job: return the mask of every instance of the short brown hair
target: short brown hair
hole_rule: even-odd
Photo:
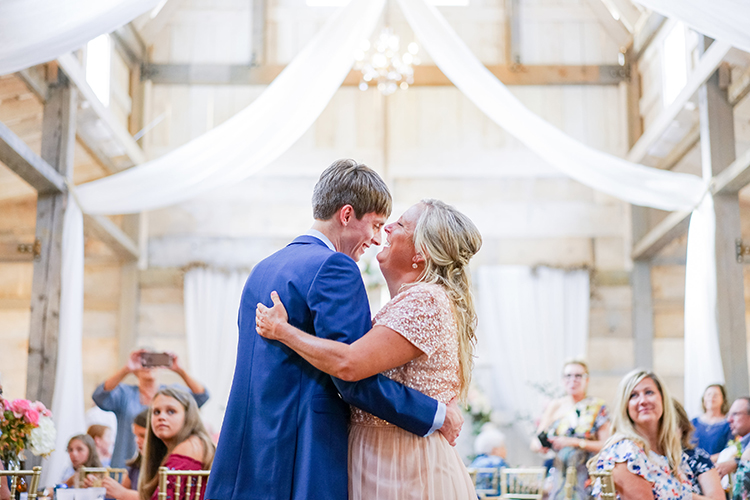
[[[88,427],[87,434],[93,438],[99,438],[103,437],[106,432],[111,429],[109,427],[104,425],[95,424]]]
[[[314,218],[318,220],[329,220],[342,206],[349,205],[353,207],[357,219],[361,219],[365,214],[373,212],[386,217],[390,216],[392,208],[392,197],[383,179],[374,171],[365,165],[359,163],[352,159],[343,159],[333,162],[322,174],[314,188],[312,201]]]
[[[704,401],[705,395],[708,389],[712,387],[716,387],[720,390],[722,397],[722,403],[720,409],[720,413],[725,416],[729,410],[729,403],[727,399],[726,388],[721,384],[712,384],[707,386],[702,395],[701,400],[701,406],[704,412],[706,412],[706,409]],[[748,402],[750,406],[750,401],[748,401]]]

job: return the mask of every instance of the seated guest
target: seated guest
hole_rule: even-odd
[[[102,486],[106,488],[107,498],[111,498],[117,500],[139,500],[138,485],[138,481],[142,459],[143,450],[147,427],[147,422],[148,408],[137,415],[133,421],[132,428],[138,450],[135,456],[126,463],[127,475],[123,480],[122,485],[110,477],[105,477],[102,482]]]
[[[507,467],[505,460],[507,453],[504,434],[492,424],[488,423],[483,426],[481,432],[476,438],[474,444],[474,448],[477,455],[469,467],[472,468],[497,468],[499,478],[499,469]],[[476,489],[488,490],[492,489],[492,474],[484,473],[477,473],[475,483]]]
[[[109,427],[102,425],[92,425],[87,429],[87,434],[93,438],[101,462],[104,467],[110,467],[112,448],[114,443],[113,438],[112,431]]]
[[[176,388],[168,387],[158,391],[154,397],[150,409],[140,477],[139,490],[142,499],[157,500],[158,472],[159,467],[164,466],[172,470],[209,470],[213,460],[215,448],[200,418],[196,402],[188,393]],[[175,498],[173,477],[168,484],[168,498]],[[203,481],[199,499],[203,500],[206,482]]]
[[[113,412],[117,418],[117,430],[114,449],[112,453],[111,463],[112,467],[123,467],[127,459],[134,456],[136,451],[134,437],[131,431],[131,426],[133,419],[138,413],[147,408],[155,394],[163,386],[158,383],[157,377],[158,367],[144,367],[141,358],[149,352],[142,349],[131,353],[126,365],[95,389],[92,397],[97,406],[102,409]],[[208,400],[209,396],[204,386],[193,379],[181,366],[176,355],[169,353],[171,365],[163,367],[171,370],[180,376],[188,387],[200,407]],[[124,378],[131,373],[135,375],[138,380],[138,385],[131,385],[121,383]]]
[[[693,435],[696,446],[708,452],[715,463],[719,454],[726,446],[732,436],[730,426],[726,418],[729,404],[726,398],[726,390],[722,384],[712,384],[705,389],[702,399],[702,406],[704,413],[690,421],[696,430]]]
[[[79,471],[83,467],[102,467],[94,441],[88,434],[80,434],[72,437],[69,441],[67,448],[71,464],[63,474],[62,478],[64,483],[69,487],[73,487],[77,488],[86,486],[81,479]]]
[[[612,436],[599,454],[592,459],[592,463],[597,471],[611,471],[618,497],[622,500],[661,500],[704,499],[708,497],[691,493],[692,473],[683,459],[674,406],[666,388],[655,374],[642,370],[634,370],[625,376],[620,383],[612,423]],[[598,494],[598,483],[593,493]]]
[[[736,400],[731,406],[727,415],[727,420],[730,426],[731,432],[738,439],[737,443],[731,443],[721,452],[716,465],[717,470],[721,478],[737,471],[738,462],[750,443],[750,397],[743,397]]]
[[[714,500],[725,500],[725,496],[718,473],[715,468],[709,454],[699,447],[695,447],[692,442],[693,427],[683,407],[679,402],[675,400],[674,404],[676,415],[681,436],[681,443],[683,451],[683,458],[692,473],[692,491],[697,494],[705,496]]]

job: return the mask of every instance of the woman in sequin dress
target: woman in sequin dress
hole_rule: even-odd
[[[259,303],[257,314],[258,332],[264,337],[281,341],[322,371],[347,381],[356,381],[380,373],[447,404],[457,397],[464,397],[469,384],[476,319],[467,264],[481,246],[481,236],[472,221],[453,208],[437,200],[424,200],[406,211],[397,221],[385,227],[386,238],[385,247],[377,257],[392,298],[374,318],[372,330],[351,345],[314,337],[292,327],[286,321],[286,313],[276,294],[271,294],[275,306],[269,309]],[[457,452],[439,432],[423,438],[412,434],[356,408],[352,408],[349,442],[349,492],[351,500],[404,500],[408,499],[451,500],[477,499],[470,477]]]

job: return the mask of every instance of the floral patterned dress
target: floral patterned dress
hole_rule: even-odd
[[[738,466],[736,473],[732,494],[732,500],[746,500],[750,499],[750,461],[741,461]]]
[[[596,440],[598,431],[609,421],[609,417],[604,400],[593,397],[587,397],[575,404],[567,414],[552,423],[546,430],[547,435],[551,437],[559,436],[574,437],[581,439]],[[591,457],[591,453],[576,447],[567,447],[557,452],[550,470],[551,485],[549,500],[560,500],[564,498],[565,473],[570,465],[577,469],[577,486],[574,492],[574,500],[590,499],[590,490],[588,472],[585,464]]]
[[[703,494],[702,489],[698,481],[698,477],[702,474],[709,471],[715,467],[708,453],[701,448],[696,447],[691,449],[690,448],[683,450],[683,459],[692,473],[692,491],[697,494]]]
[[[692,490],[691,486],[693,475],[687,466],[686,461],[682,460],[680,468],[680,474],[676,477],[670,470],[668,459],[664,456],[658,454],[651,450],[647,453],[641,446],[630,440],[624,439],[613,444],[602,450],[596,464],[596,471],[611,471],[617,463],[625,463],[629,471],[634,474],[642,477],[651,483],[654,500],[692,500]],[[600,487],[598,483],[594,487],[594,495],[600,495]]]

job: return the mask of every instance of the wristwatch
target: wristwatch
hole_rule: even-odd
[[[586,442],[587,441],[583,439],[579,439],[578,446],[580,449],[585,450]]]

